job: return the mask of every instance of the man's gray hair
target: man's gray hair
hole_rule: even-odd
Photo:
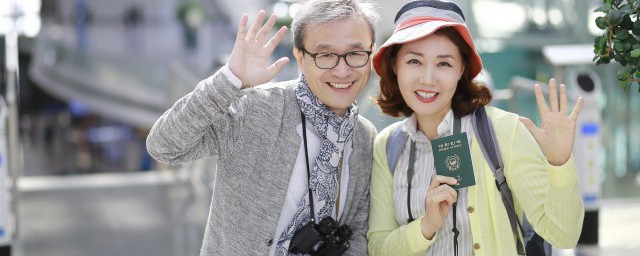
[[[305,48],[303,42],[305,29],[310,25],[319,24],[325,24],[337,21],[354,18],[364,18],[368,24],[371,32],[372,43],[375,42],[375,25],[379,19],[379,15],[377,11],[377,4],[368,0],[310,0],[299,8],[292,22],[291,28],[293,32],[294,46],[299,49]]]

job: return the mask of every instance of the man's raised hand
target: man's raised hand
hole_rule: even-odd
[[[238,29],[235,44],[228,62],[228,67],[235,76],[239,78],[242,83],[242,89],[266,83],[272,80],[283,68],[289,61],[288,57],[283,57],[279,59],[272,64],[269,64],[270,58],[274,50],[286,33],[288,27],[281,27],[276,34],[267,41],[266,39],[278,18],[273,14],[262,27],[260,27],[266,14],[265,10],[261,10],[248,31],[246,27],[248,19],[248,15],[244,14],[241,19]]]

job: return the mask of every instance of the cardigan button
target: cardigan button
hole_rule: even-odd
[[[478,243],[474,243],[473,248],[477,250],[480,249],[480,244]]]
[[[273,242],[273,239],[269,239],[269,241],[268,239],[266,243],[267,245],[268,246],[272,246]]]
[[[474,211],[474,207],[470,206],[467,208],[468,213],[473,213]]]

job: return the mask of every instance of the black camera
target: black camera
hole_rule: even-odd
[[[348,249],[350,245],[348,241],[352,234],[352,232],[347,225],[338,226],[337,222],[331,217],[325,217],[317,224],[311,221],[298,230],[294,235],[290,243],[289,251],[294,254],[303,253],[312,255],[325,256],[341,255]]]

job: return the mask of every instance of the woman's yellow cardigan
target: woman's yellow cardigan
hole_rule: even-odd
[[[553,166],[549,164],[532,136],[519,120],[517,115],[492,107],[486,107],[487,115],[492,120],[505,167],[504,172],[512,193],[519,219],[522,220],[522,211],[526,212],[527,218],[538,234],[555,247],[564,248],[575,247],[581,232],[584,214],[584,209],[579,188],[576,167],[573,157],[562,166]],[[388,167],[386,153],[386,143],[391,132],[400,122],[391,125],[378,134],[374,146],[374,160],[371,181],[371,199],[368,236],[369,244],[369,254],[374,255],[423,255],[437,237],[437,233],[432,240],[425,240],[420,228],[421,217],[406,225],[400,226],[396,221],[393,200],[394,186],[393,177]],[[515,239],[512,232],[505,207],[502,201],[500,192],[496,188],[494,176],[486,160],[478,143],[471,143],[471,153],[476,181],[476,185],[469,187],[468,194],[468,211],[471,227],[475,256],[517,255]],[[472,141],[477,141],[474,134]]]

